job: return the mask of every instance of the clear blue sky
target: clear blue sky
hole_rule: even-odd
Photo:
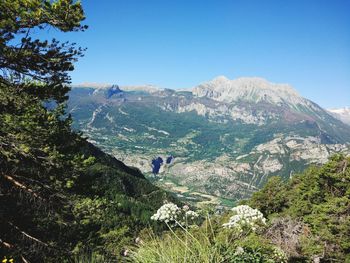
[[[73,83],[90,82],[116,83],[121,85],[134,84],[152,84],[168,88],[180,88],[191,87],[220,75],[224,75],[231,79],[243,76],[256,76],[265,78],[273,82],[289,83],[303,96],[312,100],[324,107],[335,107],[350,106],[350,0],[278,0],[274,1],[262,0],[253,1],[249,0],[214,0],[210,1],[200,0],[100,0],[82,0],[87,17],[86,24],[90,26],[86,32],[64,36],[88,48],[86,55],[76,66],[76,70],[72,74]]]

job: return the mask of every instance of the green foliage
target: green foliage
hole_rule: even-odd
[[[207,218],[201,226],[176,230],[171,228],[160,236],[151,235],[141,236],[144,240],[142,244],[133,249],[131,259],[137,262],[289,262],[348,262],[350,251],[350,158],[335,154],[323,167],[311,167],[303,173],[286,182],[277,177],[271,178],[267,184],[249,200],[244,202],[262,211],[270,219],[265,227],[252,231],[245,229],[241,232],[233,228],[223,228],[223,224],[230,219],[230,213],[219,216],[211,216],[207,214]]]
[[[0,59],[0,67],[3,71],[1,78],[1,83],[6,84],[15,84],[15,89],[20,92],[25,92],[43,100],[53,99],[59,102],[63,102],[67,98],[66,94],[69,89],[66,84],[70,79],[68,72],[74,69],[73,64],[82,53],[82,49],[68,42],[62,43],[54,39],[50,41],[31,38],[31,33],[37,29],[43,29],[50,26],[60,30],[64,32],[85,30],[86,26],[81,25],[81,21],[85,18],[80,2],[75,3],[71,0],[46,1],[42,0],[5,0],[0,2]]]
[[[81,49],[67,43],[60,44],[56,39],[49,42],[31,38],[31,33],[35,30],[51,26],[63,31],[75,31],[85,29],[80,23],[85,18],[80,4],[65,0],[53,1],[25,0],[11,1],[0,1],[0,169],[0,188],[2,194],[0,200],[0,221],[2,226],[1,247],[6,252],[25,259],[39,259],[43,261],[69,254],[70,238],[74,239],[68,230],[75,225],[70,215],[70,199],[67,190],[73,187],[75,181],[81,175],[80,162],[76,161],[77,151],[85,142],[70,130],[71,119],[63,117],[66,94],[69,89],[67,85],[69,81],[68,72],[73,69],[73,63],[81,54]],[[48,99],[57,105],[50,110],[44,106]]]
[[[107,199],[103,198],[97,198],[93,199],[89,198],[82,198],[77,202],[75,204],[73,210],[73,215],[74,213],[76,219],[79,220],[80,224],[85,225],[93,223],[100,223],[105,210],[108,204],[108,203]]]
[[[251,199],[248,203],[252,204],[254,207],[258,207],[261,212],[265,215],[267,215],[280,212],[286,205],[287,200],[285,194],[286,187],[284,183],[282,178],[278,176],[275,176],[270,178],[263,188],[259,191],[254,193]]]
[[[271,179],[267,185],[259,192],[254,194],[249,204],[263,210],[268,215],[274,217],[288,215],[300,220],[309,226],[310,233],[306,232],[301,241],[303,254],[308,257],[317,256],[326,260],[345,260],[345,256],[350,253],[350,168],[350,159],[340,155],[335,155],[326,164],[319,168],[315,167],[311,167],[302,174],[296,176],[287,183],[283,183],[277,179]]]
[[[283,252],[267,240],[253,233],[241,233],[237,232],[232,229],[226,229],[222,227],[223,217],[213,217],[207,220],[199,227],[186,228],[175,230],[171,228],[160,237],[152,234],[141,236],[142,240],[141,245],[133,249],[130,258],[131,262],[199,262],[215,263],[224,262],[286,262],[286,258]]]
[[[74,263],[109,263],[113,262],[113,261],[106,257],[97,253],[93,252],[82,252],[74,257]]]

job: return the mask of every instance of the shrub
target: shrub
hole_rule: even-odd
[[[251,229],[264,224],[266,220],[260,212],[247,206],[239,206],[233,209],[234,215],[231,217],[230,222],[223,225],[222,222],[226,217],[219,216],[207,217],[205,221],[199,226],[193,224],[191,228],[186,223],[183,225],[177,220],[181,214],[188,215],[197,215],[197,213],[186,208],[181,209],[175,205],[169,203],[162,206],[152,218],[165,223],[175,222],[175,225],[167,224],[169,230],[161,236],[157,236],[151,232],[147,236],[143,238],[144,241],[137,247],[133,249],[129,259],[133,262],[186,262],[190,263],[205,262],[211,263],[228,262],[285,262],[286,257],[283,251],[262,237],[257,236]]]

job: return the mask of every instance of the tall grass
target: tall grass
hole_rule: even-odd
[[[201,226],[184,226],[177,222],[175,227],[167,225],[169,230],[161,236],[157,236],[152,231],[139,246],[132,249],[128,257],[128,262],[143,263],[241,263],[252,263],[250,262],[262,263],[266,262],[271,263],[282,263],[287,261],[283,251],[266,240],[261,236],[253,231],[248,231],[238,232],[233,229],[223,228],[222,223],[223,218],[210,218],[208,216]]]
[[[130,258],[130,262],[143,263],[152,263],[156,262],[167,263],[181,262],[192,263],[217,263],[224,262],[224,255],[220,253],[220,249],[215,244],[215,237],[213,229],[211,227],[210,220],[207,220],[205,229],[197,227],[191,228],[184,226],[177,222],[177,230],[168,225],[169,231],[160,238],[152,233],[150,233],[146,241],[141,244],[138,248],[131,252]]]
[[[137,251],[131,253],[131,262],[141,263],[152,263],[157,262],[172,263],[176,262],[199,263],[216,263],[223,262],[223,258],[207,236],[203,233],[197,234],[195,237],[187,232],[183,234],[173,232],[165,235],[161,238],[154,236],[143,245],[139,247]]]
[[[106,259],[108,258],[104,256],[94,252],[85,252],[79,254],[74,257],[74,263],[110,263],[113,261]]]

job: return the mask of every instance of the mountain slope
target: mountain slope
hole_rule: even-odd
[[[221,76],[211,81],[198,85],[191,91],[178,91],[166,89],[152,89],[152,92],[141,88],[128,89],[111,97],[107,98],[108,89],[83,88],[74,88],[70,93],[69,110],[73,117],[75,127],[81,130],[91,138],[93,143],[120,158],[128,164],[136,166],[146,173],[152,172],[152,160],[160,157],[165,161],[170,155],[175,157],[173,161],[160,166],[159,174],[165,187],[172,184],[189,187],[191,191],[198,191],[216,196],[237,199],[247,196],[263,185],[270,176],[275,175],[290,177],[293,173],[301,171],[310,163],[324,163],[333,152],[349,152],[350,132],[349,128],[316,104],[299,96],[297,92],[287,85],[272,84],[265,80],[257,78],[243,78],[231,81]],[[188,192],[171,187],[181,195],[187,196]]]
[[[328,109],[329,112],[336,118],[349,125],[350,125],[350,108],[348,107],[344,107],[346,108],[334,109]]]

